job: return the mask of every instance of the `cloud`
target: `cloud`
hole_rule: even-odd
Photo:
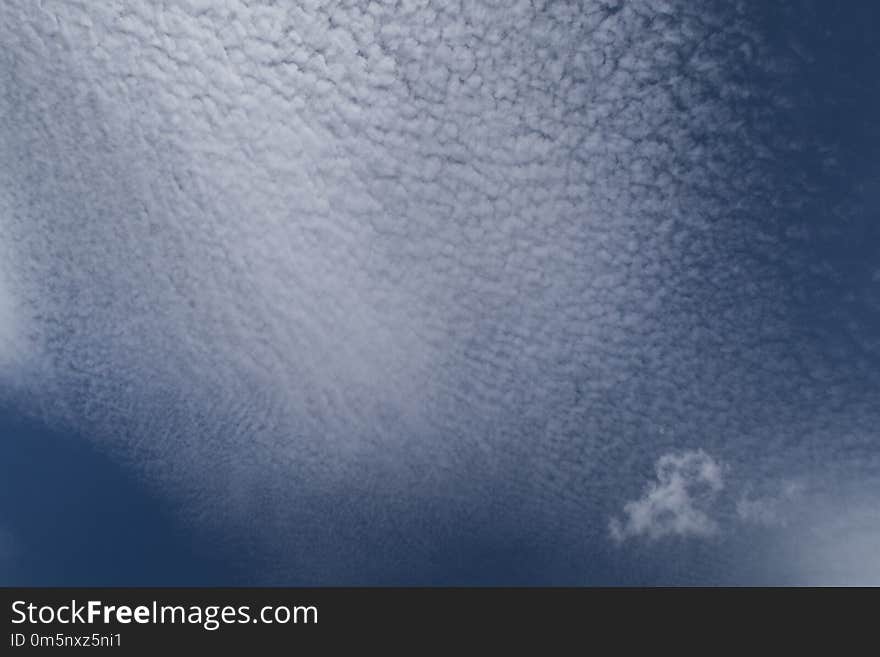
[[[11,303],[7,292],[4,288],[2,277],[0,280],[0,364],[2,364],[8,357],[15,334],[15,327],[11,307]]]
[[[803,502],[806,486],[800,479],[784,479],[780,482],[754,481],[739,482],[734,488],[745,489],[737,498],[723,475],[727,468],[703,450],[690,450],[663,455],[655,462],[656,480],[648,484],[642,497],[624,504],[624,518],[612,518],[609,523],[610,536],[619,544],[629,538],[643,537],[653,540],[668,536],[688,536],[705,537],[715,535],[721,530],[723,522],[755,525],[766,528],[787,526],[791,519],[804,511]],[[765,492],[754,494],[756,488]]]
[[[13,362],[22,355],[21,324],[21,319],[16,311],[11,287],[8,281],[13,257],[3,239],[2,232],[8,226],[0,214],[0,380],[9,376],[8,369]],[[0,204],[0,213],[2,213],[2,204]]]
[[[751,328],[688,315],[704,296],[725,297],[764,273],[746,266],[733,271],[718,252],[731,226],[724,214],[770,194],[751,149],[766,143],[745,133],[730,97],[756,97],[725,64],[747,27],[681,2],[649,20],[633,5],[614,12],[559,2],[540,12],[530,2],[471,5],[450,13],[441,2],[418,2],[409,12],[383,3],[256,3],[234,0],[202,12],[185,3],[47,3],[43,12],[24,0],[10,0],[1,6],[0,193],[8,203],[22,282],[17,291],[39,319],[28,329],[52,370],[33,386],[50,416],[141,466],[169,494],[179,493],[192,515],[252,536],[307,572],[337,556],[335,574],[363,572],[338,537],[315,549],[316,541],[370,526],[375,544],[411,530],[427,564],[433,549],[425,506],[456,519],[521,507],[534,490],[551,491],[534,512],[534,523],[556,524],[583,496],[606,490],[637,443],[644,411],[671,425],[698,398],[714,408],[712,418],[694,412],[695,424],[721,422],[744,388],[728,385],[742,358],[707,360],[714,338]],[[408,553],[363,550],[397,569]],[[589,529],[604,540],[605,518],[596,516]],[[335,496],[354,502],[314,511]],[[609,446],[601,438],[612,425],[619,439]],[[582,482],[586,490],[563,490],[565,480]],[[748,229],[738,214],[732,237]]]
[[[718,532],[718,523],[711,516],[713,506],[724,485],[721,465],[703,450],[693,450],[667,454],[659,458],[655,466],[656,481],[649,484],[641,498],[627,503],[624,507],[624,519],[613,518],[609,525],[612,538],[619,543],[629,538],[644,536],[652,540],[670,536],[709,536]]]
[[[240,532],[278,556],[267,559],[329,584],[371,576],[364,562],[431,564],[441,537],[502,522],[547,528],[547,545],[563,544],[562,520],[581,513],[572,533],[606,541],[607,514],[583,515],[583,500],[617,501],[635,454],[666,452],[669,436],[646,438],[646,424],[671,426],[739,470],[812,458],[833,470],[874,458],[862,428],[875,426],[877,377],[869,322],[847,322],[832,354],[813,344],[801,310],[837,304],[837,287],[813,305],[796,295],[821,291],[861,259],[844,241],[814,269],[802,244],[816,226],[819,244],[849,221],[813,222],[810,172],[826,157],[801,157],[798,144],[821,144],[797,134],[790,107],[827,107],[800,94],[784,97],[791,70],[765,41],[747,4],[627,3],[611,12],[601,3],[465,3],[454,11],[438,0],[403,3],[301,2],[148,3],[5,0],[0,8],[0,222],[17,258],[9,292],[33,320],[23,329],[46,366],[27,382],[42,416],[84,435],[140,468],[190,516]],[[672,462],[668,480],[618,520],[619,536],[712,532],[718,523],[697,491],[713,487]],[[867,303],[859,297],[845,307],[854,321]],[[809,230],[788,231],[788,210]],[[352,553],[367,532],[376,547]]]

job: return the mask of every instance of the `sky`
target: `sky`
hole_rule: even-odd
[[[777,2],[494,2],[255,0],[92,3],[8,0],[0,12],[0,255],[0,425],[3,495],[0,499],[0,575],[5,583],[176,584],[880,584],[880,221],[880,85],[876,3]]]

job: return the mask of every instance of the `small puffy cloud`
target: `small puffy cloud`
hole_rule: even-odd
[[[659,458],[655,466],[656,480],[648,485],[642,498],[624,504],[624,518],[613,518],[610,522],[611,537],[619,543],[631,537],[645,536],[652,540],[670,536],[710,536],[718,531],[718,524],[709,514],[724,484],[721,465],[703,450],[692,450],[678,453],[670,453]]]

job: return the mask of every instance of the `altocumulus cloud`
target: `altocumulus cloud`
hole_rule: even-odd
[[[861,480],[880,468],[876,439],[879,348],[871,320],[879,306],[868,211],[877,206],[866,159],[850,158],[835,126],[841,123],[871,149],[852,107],[873,108],[873,60],[862,51],[842,59],[822,17],[808,17],[807,43],[792,48],[803,12],[765,3],[489,2],[248,2],[4,0],[0,12],[0,226],[10,256],[0,306],[0,353],[28,367],[2,369],[0,396],[89,439],[131,464],[189,521],[232,542],[230,553],[252,555],[251,582],[426,582],[473,559],[521,545],[512,574],[577,581],[602,577],[604,563],[582,553],[585,540],[600,554],[631,473],[667,453],[654,483],[617,520],[620,537],[711,534],[713,501],[742,477],[771,482],[818,468],[829,481]],[[701,441],[706,453],[678,452],[652,425]],[[696,579],[729,570],[708,559],[685,570]],[[838,89],[849,103],[820,118]],[[810,87],[826,68],[837,88]],[[766,30],[760,12],[779,12]],[[578,565],[560,574],[545,563]]]
[[[9,266],[11,259],[8,249],[4,248],[2,238],[0,238],[0,376],[8,381],[10,373],[9,369],[23,354],[18,315],[14,306],[14,297],[10,290],[10,286],[7,282],[9,275]]]
[[[724,486],[722,466],[702,449],[662,455],[655,465],[656,481],[649,483],[642,497],[624,504],[624,519],[612,518],[609,524],[611,535],[615,541],[620,542],[631,537],[645,536],[652,540],[668,536],[711,536],[719,531],[718,523],[712,516],[713,507]]]
[[[8,294],[4,288],[2,279],[0,279],[0,363],[7,359],[8,355],[13,348],[12,343],[14,336],[13,318]]]

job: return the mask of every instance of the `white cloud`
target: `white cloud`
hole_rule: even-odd
[[[9,250],[3,235],[8,234],[8,226],[2,192],[0,192],[0,381],[4,374],[3,370],[9,362],[11,355],[15,352],[18,332],[17,321],[13,308],[12,296],[7,278],[11,260]]]
[[[656,481],[649,484],[641,498],[624,504],[624,519],[613,518],[610,522],[610,532],[615,541],[622,542],[628,538],[644,536],[652,540],[670,536],[708,536],[718,532],[718,525],[711,515],[713,506],[724,485],[721,465],[703,450],[694,450],[664,455],[656,462]]]
[[[788,197],[809,201],[786,186],[800,179],[775,149],[774,108],[786,106],[749,82],[758,66],[771,78],[776,64],[738,8],[723,15],[676,0],[659,9],[629,2],[613,13],[575,3],[468,3],[454,11],[434,0],[403,10],[390,3],[312,2],[268,3],[151,3],[6,0],[0,6],[0,212],[18,260],[10,291],[35,320],[24,331],[54,368],[28,390],[45,401],[46,414],[126,456],[215,523],[238,523],[302,567],[325,558],[314,537],[368,525],[378,538],[425,526],[424,499],[459,505],[451,515],[513,508],[539,490],[533,521],[555,526],[588,499],[617,494],[635,450],[655,449],[644,437],[648,421],[712,439],[705,448],[732,463],[827,456],[831,467],[857,453],[855,439],[828,440],[822,423],[800,409],[836,408],[864,397],[866,423],[877,416],[871,386],[846,388],[850,373],[792,338],[787,273],[797,259],[773,242]],[[653,495],[635,503],[617,524],[618,534],[710,533],[718,527],[697,492],[715,484],[674,461]],[[313,499],[352,501],[349,515],[315,513]],[[328,539],[342,569],[361,572],[339,540]],[[607,517],[584,517],[590,533],[605,541]]]
[[[16,311],[13,297],[4,270],[10,260],[0,242],[0,380],[9,380],[12,376],[11,368],[16,364],[21,362],[23,355],[22,325],[21,318]],[[4,223],[0,220],[0,230]]]
[[[10,300],[7,291],[5,290],[2,278],[0,278],[0,363],[3,363],[12,347],[12,343],[15,333],[14,323]]]
[[[380,498],[405,509],[413,526],[423,526],[422,499],[466,499],[459,510],[517,508],[502,498],[558,485],[533,480],[560,464],[564,475],[602,491],[612,479],[645,409],[637,378],[663,384],[645,391],[659,417],[692,405],[694,373],[705,359],[674,310],[701,287],[699,258],[725,241],[723,222],[712,222],[735,199],[751,199],[761,176],[737,167],[746,140],[722,95],[705,93],[676,63],[685,53],[703,83],[717,89],[731,83],[715,54],[696,49],[721,22],[681,6],[648,22],[634,6],[612,13],[559,2],[545,13],[526,2],[467,6],[451,13],[438,1],[404,12],[381,3],[253,3],[234,0],[202,13],[187,3],[47,3],[41,12],[26,0],[2,2],[0,28],[0,194],[10,206],[11,229],[22,265],[18,292],[39,319],[30,329],[54,370],[34,387],[52,415],[139,463],[160,482],[200,507],[192,514],[242,526],[285,551],[290,534],[319,535],[331,521],[340,533],[361,521],[380,535],[395,532],[404,512],[382,510],[384,528],[371,518]],[[313,514],[308,493],[336,493],[361,500],[355,512],[371,520]],[[575,503],[561,489],[536,514],[538,523]],[[601,436],[613,424],[620,444],[581,439],[585,414]],[[700,380],[699,399],[713,398],[720,419],[732,388],[711,392]],[[706,153],[707,143],[731,144],[725,153]],[[677,91],[657,94],[656,79]],[[290,561],[321,552],[308,546]],[[642,363],[659,370],[631,376]]]

